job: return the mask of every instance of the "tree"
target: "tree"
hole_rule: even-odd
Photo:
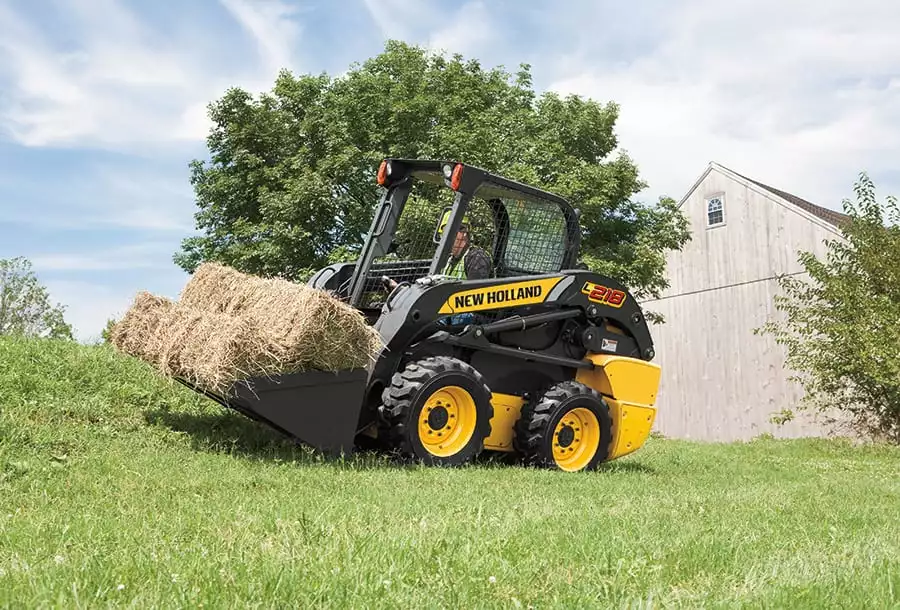
[[[429,53],[418,47],[391,40],[381,54],[351,68],[343,76],[279,74],[272,90],[255,99],[247,92],[233,87],[210,106],[209,160],[191,163],[191,179],[199,209],[195,216],[199,235],[185,239],[174,261],[190,273],[203,261],[214,260],[257,275],[303,279],[313,270],[336,260],[352,260],[363,242],[378,195],[375,176],[379,161],[388,156],[456,159],[547,188],[569,198],[582,211],[584,260],[594,269],[620,279],[639,296],[655,295],[666,286],[663,253],[680,247],[688,238],[687,224],[670,198],[648,207],[631,200],[645,186],[633,161],[623,152],[613,154],[618,144],[614,131],[618,105],[551,93],[535,94],[529,66],[523,64],[514,76],[499,68],[484,70],[478,61]],[[435,219],[429,218],[423,231],[433,231]]]
[[[57,305],[52,307],[46,288],[41,285],[31,269],[31,262],[21,256],[13,259],[0,259],[0,336],[7,335],[73,339],[72,327],[64,321],[64,307]]]
[[[111,343],[111,339],[113,330],[118,322],[115,318],[108,318],[107,322],[104,328],[101,332],[100,343]]]
[[[779,278],[782,294],[776,297],[776,307],[783,315],[765,325],[760,331],[771,334],[788,351],[787,364],[806,391],[806,399],[801,407],[847,414],[851,424],[862,432],[900,443],[900,265],[900,211],[895,197],[888,197],[883,204],[876,200],[874,184],[865,173],[855,185],[856,202],[844,201],[844,208],[850,219],[842,226],[842,238],[827,241],[827,256],[823,262],[807,251],[799,256],[806,275]]]

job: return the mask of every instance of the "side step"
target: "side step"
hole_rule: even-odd
[[[234,384],[225,398],[200,389],[182,379],[178,379],[182,384],[213,399],[221,405],[237,411],[278,431],[287,436],[332,456],[352,455],[368,377],[366,369],[350,369],[337,372],[313,371],[269,377],[254,378]]]

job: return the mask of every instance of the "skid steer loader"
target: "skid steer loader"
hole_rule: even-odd
[[[564,198],[461,163],[433,160],[385,159],[378,170],[377,181],[383,191],[358,260],[324,267],[311,277],[308,285],[330,291],[361,311],[382,336],[384,347],[367,369],[332,372],[315,371],[241,381],[226,394],[209,397],[325,453],[348,454],[360,447],[375,447],[427,463],[457,465],[471,461],[483,451],[506,452],[527,463],[571,471],[589,470],[639,449],[652,428],[661,368],[652,362],[655,350],[642,310],[628,290],[614,280],[589,271],[577,261],[581,237],[578,214]],[[441,193],[450,199],[439,204]]]

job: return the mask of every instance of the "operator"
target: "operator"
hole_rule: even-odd
[[[444,270],[444,275],[464,279],[485,279],[491,276],[491,262],[489,256],[482,248],[475,246],[471,243],[471,236],[468,224],[464,222],[455,237],[451,252],[451,256]]]
[[[481,248],[472,244],[469,223],[464,219],[455,237],[451,251],[451,255],[444,269],[443,274],[452,277],[464,280],[469,279],[485,279],[490,277],[492,269],[491,261],[487,253]],[[386,290],[390,291],[397,287],[398,282],[384,275],[382,281]],[[444,215],[438,230],[439,235],[444,229],[449,219],[449,212]]]
[[[442,274],[463,280],[485,279],[490,277],[492,269],[491,261],[487,253],[481,248],[472,244],[470,227],[467,217],[464,217],[459,229],[454,239],[450,257]],[[476,322],[476,316],[472,313],[462,313],[442,318],[439,323],[452,326],[470,324]],[[438,231],[442,233],[449,219],[449,211],[443,217]]]

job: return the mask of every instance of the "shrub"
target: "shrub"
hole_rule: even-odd
[[[882,204],[876,200],[874,183],[863,173],[855,186],[856,202],[844,200],[844,209],[849,218],[841,227],[843,237],[827,241],[827,255],[824,261],[816,259],[811,253],[803,252],[799,257],[806,274],[779,278],[782,294],[776,297],[776,308],[784,314],[782,321],[771,321],[759,331],[772,334],[788,351],[787,364],[806,391],[806,398],[800,407],[841,413],[849,416],[849,423],[862,433],[900,444],[900,286],[900,210],[895,197],[888,197]]]

